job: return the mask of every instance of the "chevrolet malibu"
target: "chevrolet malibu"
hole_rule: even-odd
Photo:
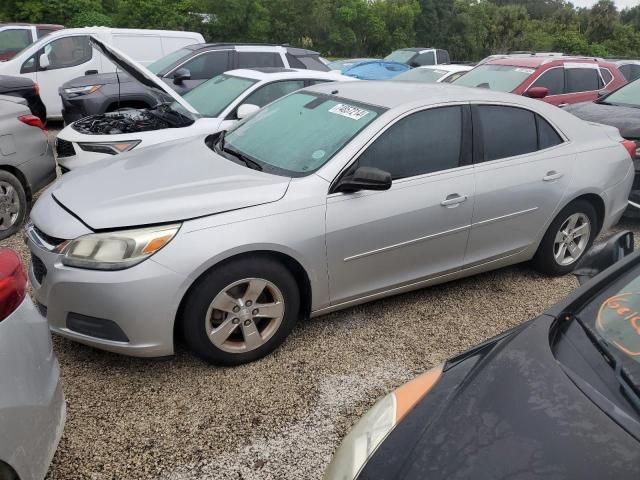
[[[404,385],[382,399],[362,418],[345,438],[324,475],[326,480],[507,479],[600,479],[637,480],[640,476],[640,316],[640,257],[638,253],[624,260],[619,259],[633,250],[633,235],[625,231],[600,247],[575,270],[582,282],[615,260],[619,263],[537,318],[472,348]]]
[[[445,85],[390,82],[347,82],[315,86],[284,96],[226,132],[175,141],[123,154],[69,173],[40,197],[32,212],[26,236],[33,256],[30,276],[37,299],[54,332],[92,346],[129,355],[160,356],[174,353],[174,340],[181,336],[196,354],[213,363],[231,365],[257,360],[281,344],[299,320],[387,296],[529,260],[542,272],[555,275],[570,272],[599,232],[608,230],[624,212],[634,173],[630,152],[635,150],[612,127],[590,124],[543,102],[498,92]]]

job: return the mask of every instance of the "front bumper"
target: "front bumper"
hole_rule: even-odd
[[[50,250],[32,227],[26,230],[27,242],[32,254],[32,263],[29,269],[29,278],[42,314],[46,315],[53,332],[83,344],[120,354],[144,357],[158,357],[174,354],[174,323],[186,278],[149,259],[129,269],[118,271],[101,271],[72,268],[62,265],[60,255]]]
[[[31,300],[28,296],[18,309],[0,324],[0,432],[5,432],[0,443],[0,460],[10,465],[18,474],[22,480],[41,479],[45,476],[56,449],[64,428],[66,413],[66,406],[61,383],[59,365],[52,348],[51,337],[46,322],[35,308]]]

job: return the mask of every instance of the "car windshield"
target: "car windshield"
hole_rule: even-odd
[[[637,268],[623,277],[610,288],[598,296],[580,312],[577,314],[581,320],[590,326],[597,334],[613,351],[617,352],[625,365],[635,372],[640,373],[640,269]]]
[[[535,69],[529,68],[505,65],[490,65],[485,64],[477,67],[471,70],[461,77],[453,82],[453,84],[471,87],[481,87],[504,92],[511,92],[535,72]]]
[[[425,82],[426,83],[435,83],[441,78],[449,72],[441,69],[421,68],[416,68],[400,74],[391,80],[398,81]]]
[[[626,85],[607,96],[603,100],[603,102],[609,104],[629,106],[636,107],[640,107],[640,80],[636,80]]]
[[[409,50],[396,50],[384,58],[384,60],[391,61],[402,63],[408,63],[409,60],[416,55],[417,52]]]
[[[183,58],[191,54],[193,52],[189,49],[184,48],[173,52],[161,58],[147,66],[148,70],[157,75],[158,74],[178,61]]]
[[[191,105],[202,115],[206,117],[217,117],[236,99],[258,81],[253,79],[222,74],[203,83],[184,95],[183,98]]]
[[[264,108],[259,112],[227,133],[224,139],[225,148],[229,148],[259,164],[265,171],[288,176],[305,176],[320,168],[325,164],[354,137],[385,110],[381,108],[337,97],[307,92],[298,92],[282,98]]]

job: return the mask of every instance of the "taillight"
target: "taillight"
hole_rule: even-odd
[[[39,91],[40,91],[38,83],[34,83],[34,92],[35,96],[39,96]]]
[[[37,127],[44,131],[45,127],[41,120],[37,117],[33,115],[29,115],[19,116],[18,119],[22,122],[30,126]]]
[[[638,148],[635,142],[630,140],[624,140],[621,142],[629,154],[632,160],[636,160],[636,149]]]
[[[7,249],[0,249],[0,321],[6,319],[11,313],[15,311],[25,298],[27,285],[27,278],[23,267],[19,257],[13,250]]]

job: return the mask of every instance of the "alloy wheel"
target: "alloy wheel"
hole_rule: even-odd
[[[4,181],[0,181],[0,231],[4,231],[14,226],[19,217],[20,211],[20,204],[18,192],[16,190],[10,183]]]
[[[285,311],[285,304],[283,294],[275,284],[267,280],[258,278],[247,278],[230,284],[216,295],[208,308],[205,320],[205,328],[210,341],[218,348],[228,353],[240,353],[254,350],[265,344],[276,333],[282,322]]]
[[[587,248],[591,234],[591,223],[588,216],[582,213],[576,213],[569,216],[561,226],[555,238],[554,245],[554,258],[559,265],[566,266],[573,264],[578,260]]]

